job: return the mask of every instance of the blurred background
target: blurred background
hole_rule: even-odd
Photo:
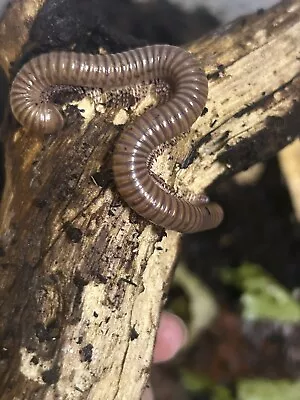
[[[280,1],[276,0],[254,0],[250,1],[246,0],[169,0],[170,3],[180,6],[183,10],[190,11],[197,10],[197,8],[202,7],[206,9],[223,23],[228,22],[239,16],[254,12],[261,8],[267,9]],[[149,0],[136,0],[136,2],[149,2]]]

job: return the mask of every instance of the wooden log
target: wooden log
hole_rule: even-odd
[[[127,208],[116,192],[110,174],[111,153],[116,136],[123,127],[116,124],[115,111],[107,109],[105,113],[95,113],[92,104],[82,101],[80,105],[67,107],[67,127],[61,132],[48,136],[34,135],[18,127],[7,106],[1,132],[5,157],[5,185],[0,208],[0,393],[1,399],[139,399],[148,379],[154,341],[161,307],[166,297],[180,238],[178,233],[166,232],[144,221]],[[205,115],[197,120],[190,132],[158,158],[155,169],[168,183],[184,190],[202,191],[212,184],[273,155],[297,137],[300,124],[299,100],[300,86],[300,0],[283,3],[267,12],[241,19],[191,44],[188,49],[196,54],[209,76],[209,96]],[[36,29],[58,13],[58,8],[43,0],[15,0],[2,18],[0,29],[0,63],[8,83],[24,59],[35,53],[59,47],[53,37],[63,37],[64,32],[48,31],[49,42],[39,42]],[[59,46],[65,49],[74,47],[75,33]],[[121,43],[111,36],[109,51],[118,51]],[[134,119],[137,109],[129,111],[129,120]],[[174,168],[174,160],[179,160],[182,168]],[[70,10],[66,10],[70,21],[74,18]]]

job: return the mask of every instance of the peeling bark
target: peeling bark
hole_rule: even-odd
[[[18,127],[7,108],[1,130],[5,156],[5,184],[0,211],[0,343],[0,399],[138,399],[147,381],[160,310],[167,293],[176,256],[180,235],[174,232],[166,232],[146,222],[129,210],[116,193],[110,173],[110,157],[115,138],[123,127],[114,123],[115,110],[94,114],[90,104],[82,102],[79,107],[73,105],[66,108],[67,124],[63,131],[51,136],[33,135]],[[299,101],[300,85],[300,1],[283,3],[266,13],[242,19],[188,46],[196,55],[209,76],[209,97],[205,115],[197,120],[191,131],[158,158],[155,169],[170,185],[199,192],[233,174],[273,155],[298,136],[300,123]],[[41,0],[16,0],[5,14],[0,26],[0,65],[8,82],[24,60],[35,54],[55,48],[67,49],[75,46],[75,50],[96,51],[96,44],[79,41],[78,15],[75,35],[44,26],[52,14],[57,18],[58,9]],[[97,45],[111,51],[125,49],[126,43],[101,28]],[[134,119],[136,111],[130,109],[129,119]],[[174,160],[179,160],[180,168],[174,168]],[[76,18],[70,13],[69,20]]]

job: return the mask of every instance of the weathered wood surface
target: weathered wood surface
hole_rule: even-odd
[[[115,138],[123,127],[114,125],[114,110],[96,114],[90,103],[81,103],[82,115],[75,106],[67,109],[67,127],[61,132],[48,137],[35,136],[18,128],[7,108],[1,130],[5,153],[5,184],[0,211],[0,342],[0,399],[139,399],[143,388],[147,381],[153,346],[161,306],[166,296],[180,237],[174,232],[165,233],[139,218],[122,203],[115,190],[110,175],[110,157]],[[300,0],[284,3],[265,13],[240,20],[188,46],[199,58],[209,77],[209,95],[206,114],[195,123],[191,132],[160,157],[155,168],[171,184],[199,192],[215,181],[222,181],[229,175],[275,154],[299,135],[300,112]],[[36,49],[46,51],[53,46],[50,32],[49,45],[38,43],[32,27],[58,10],[54,7],[46,10],[47,2],[34,0],[15,0],[4,16],[0,26],[0,64],[8,81],[17,68],[15,61]],[[184,169],[174,168],[174,159],[181,161]],[[72,40],[67,45],[62,41],[61,48],[71,48]],[[134,118],[136,111],[130,111],[130,118]]]

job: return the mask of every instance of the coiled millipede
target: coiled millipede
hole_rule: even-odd
[[[190,202],[169,191],[149,170],[149,160],[154,151],[162,144],[189,130],[202,111],[206,102],[208,89],[207,80],[196,59],[189,53],[177,47],[166,45],[153,45],[116,54],[106,55],[96,55],[71,52],[54,52],[43,54],[33,59],[23,66],[14,79],[10,94],[11,109],[16,118],[26,129],[40,133],[50,133],[62,129],[64,122],[60,107],[52,101],[47,92],[56,85],[65,85],[95,88],[100,88],[104,91],[157,80],[165,81],[170,86],[170,96],[166,101],[147,111],[122,132],[116,143],[113,156],[113,171],[117,189],[127,204],[138,214],[155,224],[171,230],[189,233],[215,228],[223,220],[223,210],[218,204],[207,202]]]

